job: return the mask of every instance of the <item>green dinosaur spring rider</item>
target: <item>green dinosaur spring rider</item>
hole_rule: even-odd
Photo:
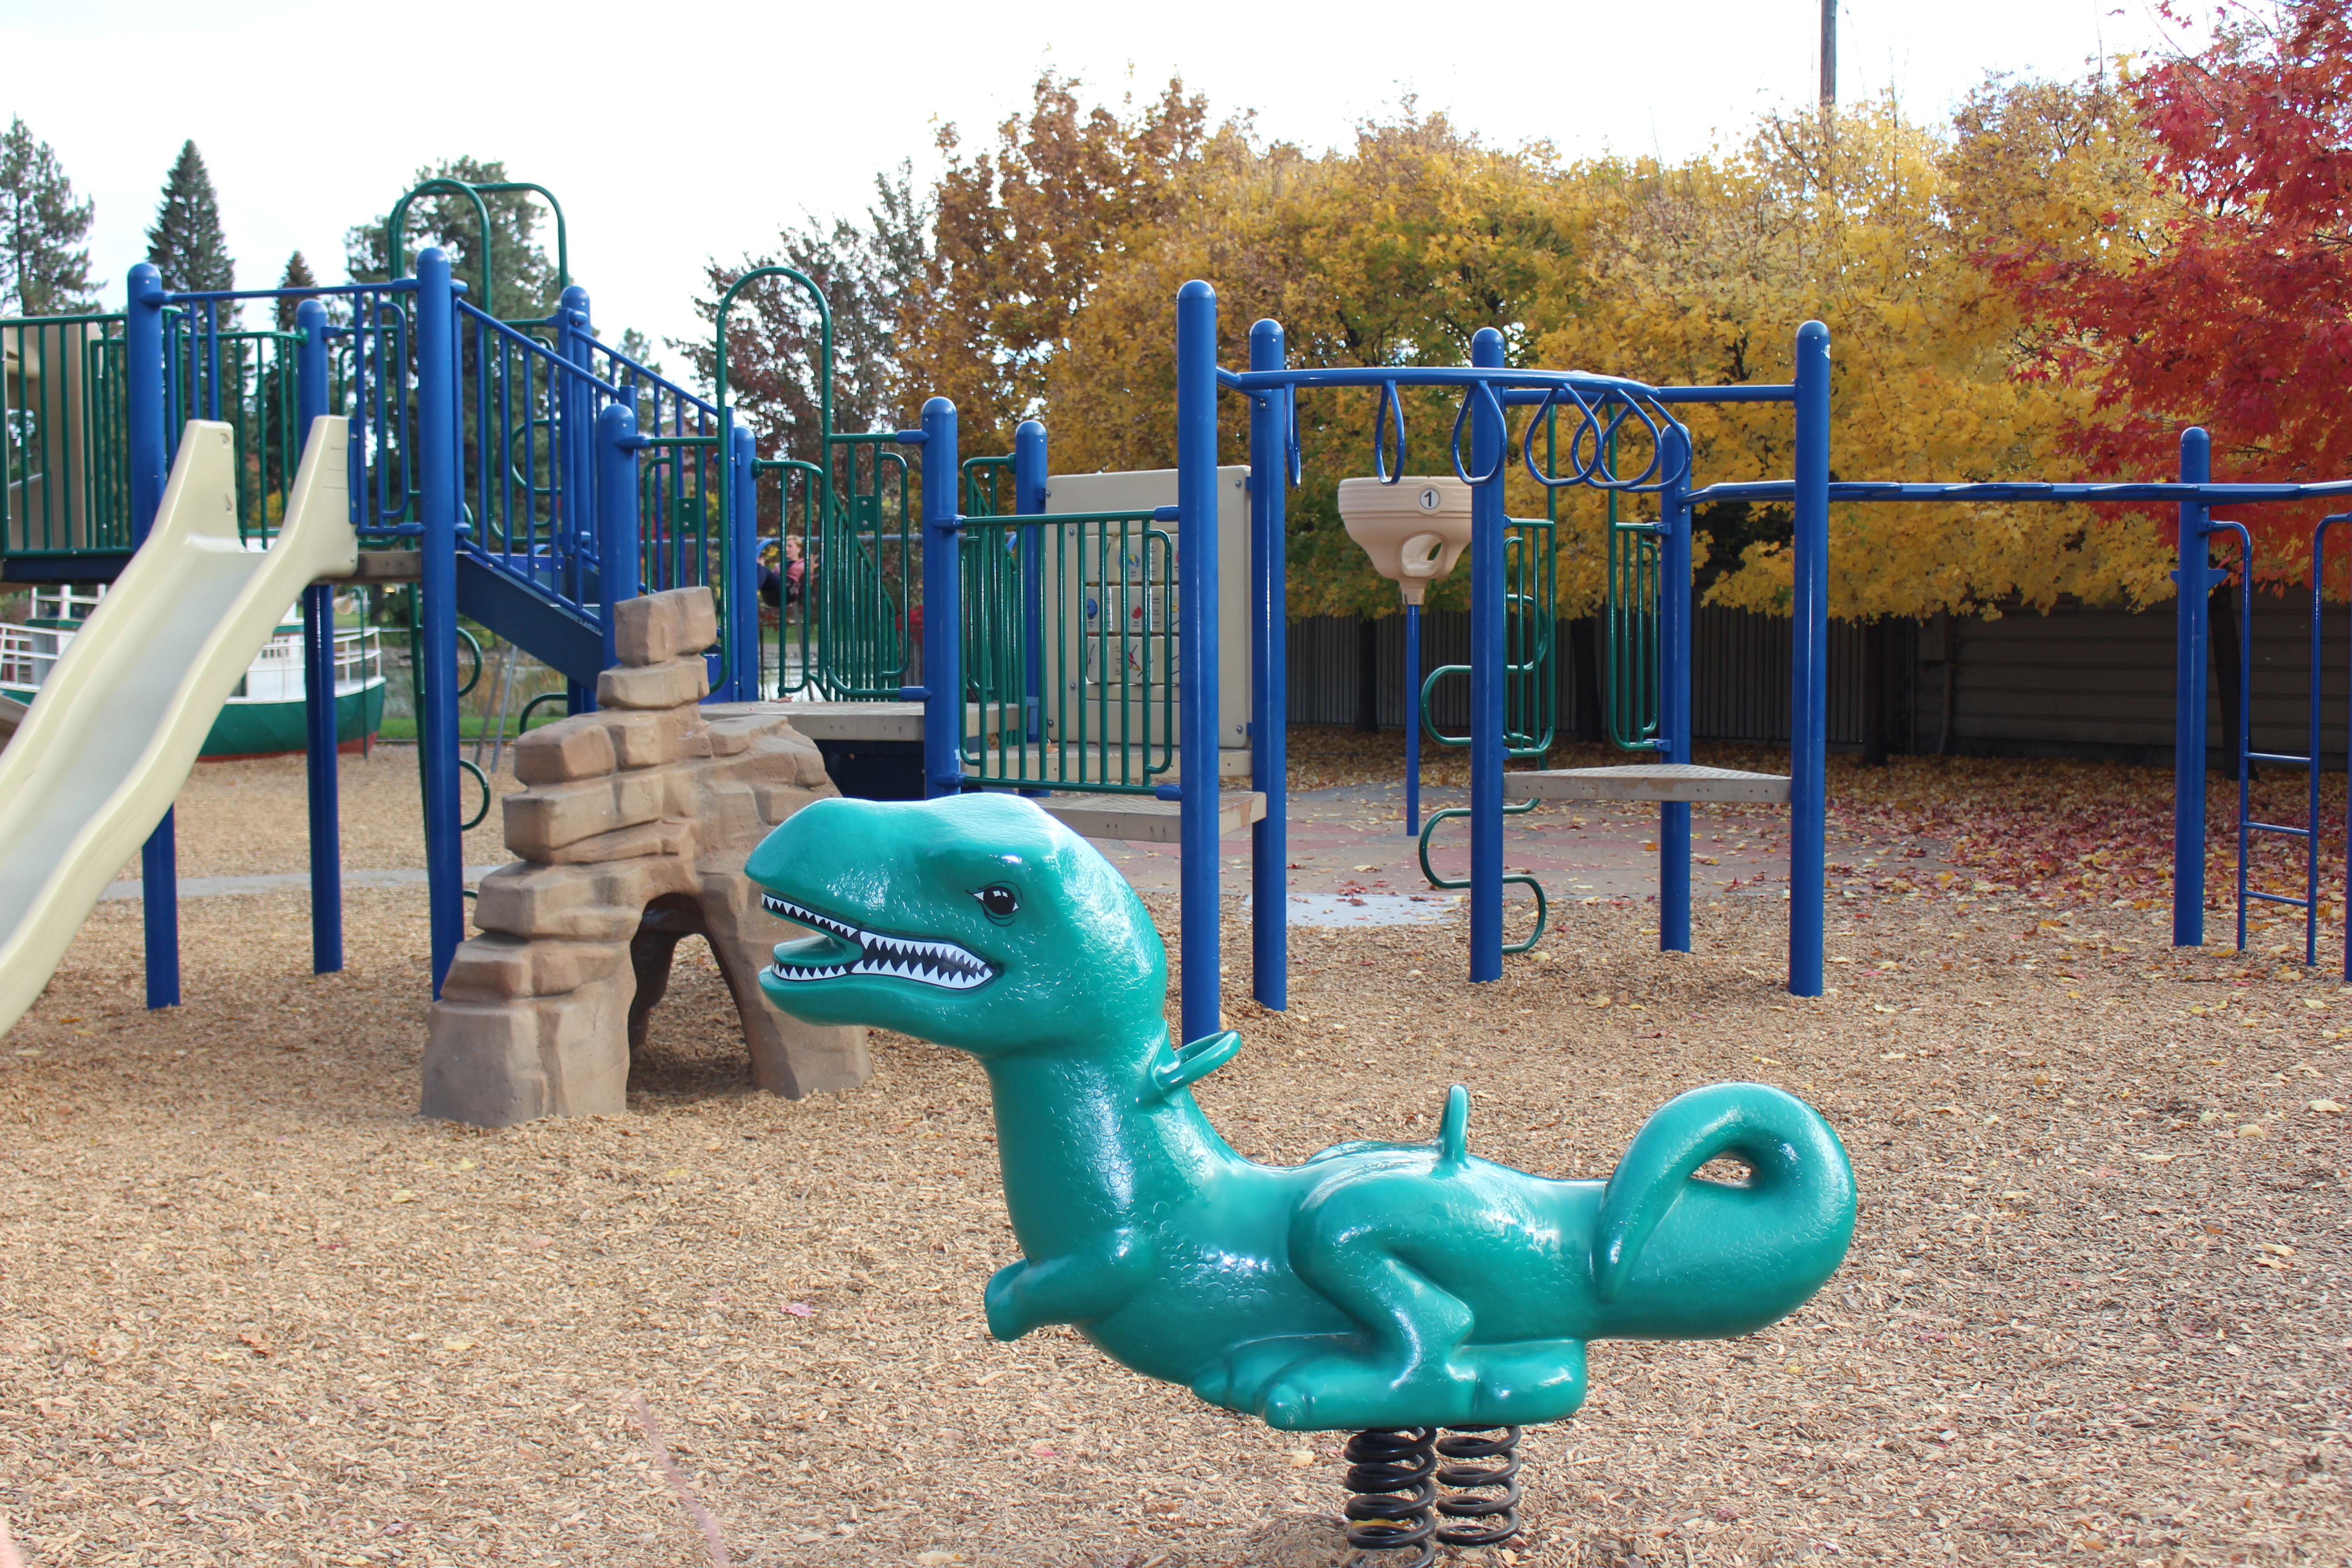
[[[1098,852],[1026,799],[979,793],[925,802],[817,801],[780,826],[749,858],[770,910],[816,933],[779,946],[761,985],[775,1005],[806,1022],[881,1026],[972,1054],[991,1080],[1007,1208],[1024,1257],[996,1273],[984,1292],[990,1331],[1009,1341],[1044,1324],[1068,1323],[1121,1364],[1286,1430],[1349,1430],[1350,1542],[1431,1562],[1437,1543],[1490,1544],[1516,1533],[1517,1428],[1573,1415],[1584,1399],[1589,1340],[1737,1337],[1772,1322],[1803,1303],[1841,1264],[1855,1222],[1855,1183],[1838,1137],[1811,1108],[1776,1088],[1717,1084],[1680,1095],[1644,1123],[1607,1182],[1550,1180],[1477,1158],[1466,1151],[1467,1093],[1454,1086],[1432,1143],[1345,1142],[1289,1168],[1244,1160],[1209,1124],[1188,1088],[1236,1054],[1231,1031],[1178,1047],[1163,1023],[1166,952],[1140,900]],[[1722,1154],[1746,1162],[1748,1180],[1730,1184],[1695,1174]]]

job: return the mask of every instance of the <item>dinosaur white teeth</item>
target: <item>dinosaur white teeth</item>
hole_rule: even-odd
[[[772,968],[779,979],[795,982],[822,980],[850,975],[903,978],[951,989],[970,989],[992,978],[996,971],[984,961],[958,944],[914,940],[869,931],[824,915],[775,894],[762,892],[762,906],[777,916],[815,929],[857,946],[860,956],[846,963],[800,965],[778,961]]]

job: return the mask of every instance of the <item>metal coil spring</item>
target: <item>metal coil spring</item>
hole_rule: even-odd
[[[1436,1529],[1435,1541],[1458,1547],[1502,1544],[1520,1532],[1517,1505],[1523,1493],[1518,1476],[1523,1462],[1516,1451],[1523,1428],[1514,1427],[1449,1428],[1434,1440],[1434,1453],[1445,1461],[1435,1468],[1434,1481],[1449,1489],[1435,1499],[1435,1512],[1446,1519],[1477,1522]],[[1496,1436],[1472,1435],[1498,1432]]]
[[[1430,1568],[1435,1560],[1435,1521],[1431,1506],[1436,1497],[1435,1428],[1425,1427],[1403,1431],[1373,1429],[1351,1436],[1343,1451],[1349,1465],[1343,1483],[1354,1494],[1345,1504],[1347,1542],[1362,1553],[1379,1553],[1376,1568]],[[1366,1568],[1375,1568],[1373,1559],[1360,1554],[1356,1561]],[[1394,1554],[1415,1550],[1412,1560]]]

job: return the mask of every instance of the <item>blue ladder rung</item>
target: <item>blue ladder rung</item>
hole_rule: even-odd
[[[2307,838],[2311,837],[2312,830],[2306,826],[2294,826],[2264,823],[2249,819],[2245,825],[2248,830],[2266,832],[2285,836]]]
[[[2250,899],[2288,905],[2306,909],[2310,909],[2311,901],[2307,899],[2272,894],[2252,889],[2248,889],[2245,896]]]
[[[2304,767],[2308,768],[2313,764],[2310,757],[2247,752],[2244,759],[2250,763],[2257,763]]]

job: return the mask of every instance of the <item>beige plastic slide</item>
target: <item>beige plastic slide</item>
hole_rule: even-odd
[[[215,717],[299,595],[316,579],[355,572],[358,542],[349,519],[346,419],[314,420],[279,534],[265,552],[241,547],[235,507],[235,452],[230,426],[201,420],[186,424],[152,532],[65,651],[0,756],[0,1031],[5,1031],[33,1002],[95,902],[160,821],[192,769]]]

